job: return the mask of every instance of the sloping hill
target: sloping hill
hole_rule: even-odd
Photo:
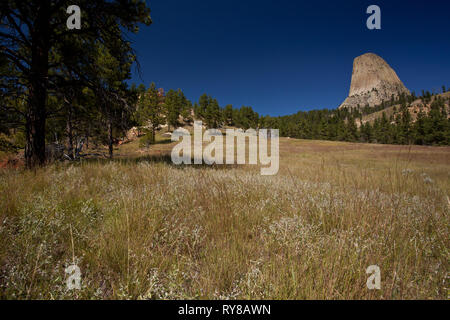
[[[447,92],[433,96],[432,97],[430,102],[424,103],[423,99],[417,99],[408,106],[408,110],[411,115],[412,121],[415,122],[420,111],[424,112],[426,114],[430,111],[431,107],[431,103],[439,97],[443,99],[446,107],[447,112],[450,116],[450,92]],[[400,114],[401,104],[396,104],[398,105],[391,106],[385,109],[366,115],[362,116],[362,123],[366,123],[368,122],[372,124],[377,119],[381,118],[384,112],[387,118],[389,118],[392,116],[395,117]],[[359,127],[361,123],[358,120],[357,124]]]

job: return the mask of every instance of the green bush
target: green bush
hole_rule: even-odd
[[[8,137],[3,134],[1,134],[0,137],[0,151],[7,152],[16,152],[19,147],[12,142],[11,141]]]
[[[149,148],[150,144],[154,144],[154,139],[152,131],[148,129],[143,129],[144,135],[144,136],[140,138],[140,142],[139,145],[141,148],[144,147]]]

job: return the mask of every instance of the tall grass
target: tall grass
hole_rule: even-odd
[[[216,168],[189,166],[179,167],[163,162],[137,161],[86,162],[74,165],[66,164],[53,165],[35,172],[1,169],[0,176],[0,298],[21,299],[176,299],[180,298],[249,299],[446,299],[448,294],[449,240],[449,148],[412,148],[301,141],[282,140],[280,172],[275,176],[261,176],[258,168],[250,166]],[[82,271],[82,290],[67,290],[65,268],[75,262]],[[375,264],[381,268],[381,290],[367,290],[365,268]]]

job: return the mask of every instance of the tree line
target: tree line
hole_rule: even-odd
[[[217,100],[206,94],[202,95],[198,102],[194,104],[193,109],[197,118],[203,120],[207,127],[212,128],[231,126],[245,129],[252,128],[271,128],[280,130],[280,136],[296,138],[390,144],[446,145],[450,145],[450,122],[446,105],[450,102],[437,94],[422,90],[422,95],[417,97],[414,92],[410,95],[402,94],[376,106],[367,106],[351,109],[329,109],[306,111],[300,111],[292,115],[275,117],[267,116],[259,116],[250,106],[243,106],[238,110],[229,105],[220,108]],[[414,120],[408,108],[416,99],[422,99],[422,104]],[[376,112],[381,112],[381,116],[375,117],[374,121],[364,121],[363,117]],[[393,107],[393,112],[388,116],[384,110]],[[430,108],[423,108],[424,104],[430,105]],[[443,94],[447,91],[443,85]]]
[[[449,101],[436,94],[425,93],[420,97],[402,95],[390,101],[384,102],[379,106],[350,109],[316,110],[305,112],[299,112],[293,115],[278,117],[262,117],[259,122],[261,127],[279,128],[281,136],[287,136],[296,138],[358,142],[390,144],[446,145],[450,145],[450,122],[446,105]],[[419,108],[414,120],[410,110],[408,109],[417,98],[422,99],[423,104]],[[364,116],[369,115],[377,112],[382,114],[371,121],[364,121]],[[390,106],[393,110],[389,116],[385,112]],[[425,103],[430,105],[429,110],[423,107]],[[443,92],[447,91],[443,87]]]
[[[220,107],[218,100],[205,93],[200,96],[198,101],[193,104],[184,94],[181,89],[171,89],[166,92],[161,88],[157,88],[156,84],[153,81],[147,89],[143,83],[138,86],[134,84],[131,87],[132,92],[137,92],[138,100],[133,117],[134,123],[138,130],[144,132],[150,136],[153,143],[156,132],[162,125],[167,125],[170,132],[180,126],[192,124],[193,120],[202,120],[207,128],[222,128],[228,126],[237,127],[245,129],[258,127],[260,117],[250,106],[243,106],[239,109],[234,109],[231,104],[224,107]]]

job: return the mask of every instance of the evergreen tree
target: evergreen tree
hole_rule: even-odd
[[[158,91],[156,87],[155,83],[152,82],[146,93],[141,96],[138,103],[137,113],[136,117],[141,127],[145,127],[149,125],[151,129],[148,133],[150,136],[149,142],[154,143],[156,135],[156,130],[160,125],[164,124],[163,111],[164,105],[163,100]]]
[[[222,117],[221,111],[217,100],[210,97],[209,98],[209,102],[206,108],[206,111],[204,115],[205,120],[207,128],[218,128],[219,125],[221,121]]]
[[[182,105],[181,98],[178,92],[172,89],[170,89],[167,93],[165,99],[166,115],[166,119],[168,127],[169,132],[171,127],[175,130],[178,125],[178,119],[182,109]]]
[[[210,102],[210,97],[205,93],[200,96],[199,101],[197,107],[195,111],[196,112],[196,116],[201,119],[205,117],[208,106]]]
[[[137,32],[139,23],[151,24],[149,10],[143,1],[120,1],[80,0],[76,4],[83,9],[82,27],[78,30],[68,30],[66,26],[67,15],[65,9],[73,3],[64,0],[60,1],[50,0],[32,1],[4,0],[0,5],[0,61],[6,59],[13,72],[5,74],[2,73],[0,78],[7,77],[12,81],[6,91],[9,96],[18,96],[17,88],[20,88],[19,95],[26,95],[27,104],[23,109],[23,123],[26,139],[25,157],[28,168],[45,165],[46,157],[45,150],[46,124],[50,111],[48,107],[49,95],[65,90],[70,83],[66,82],[60,71],[64,68],[77,75],[76,79],[93,88],[101,82],[95,69],[91,58],[96,56],[97,44],[102,43],[116,59],[121,61],[134,59],[130,45],[124,36],[125,32]]]
[[[425,120],[426,122],[426,117],[422,110],[418,113],[417,119],[413,126],[413,129],[414,143],[419,145],[423,145],[425,142],[424,138],[426,133],[426,127]]]
[[[228,104],[230,105],[226,105],[223,112],[224,117],[223,121],[224,120],[225,125],[229,125],[230,126],[234,124],[233,117],[233,110],[232,105]]]

